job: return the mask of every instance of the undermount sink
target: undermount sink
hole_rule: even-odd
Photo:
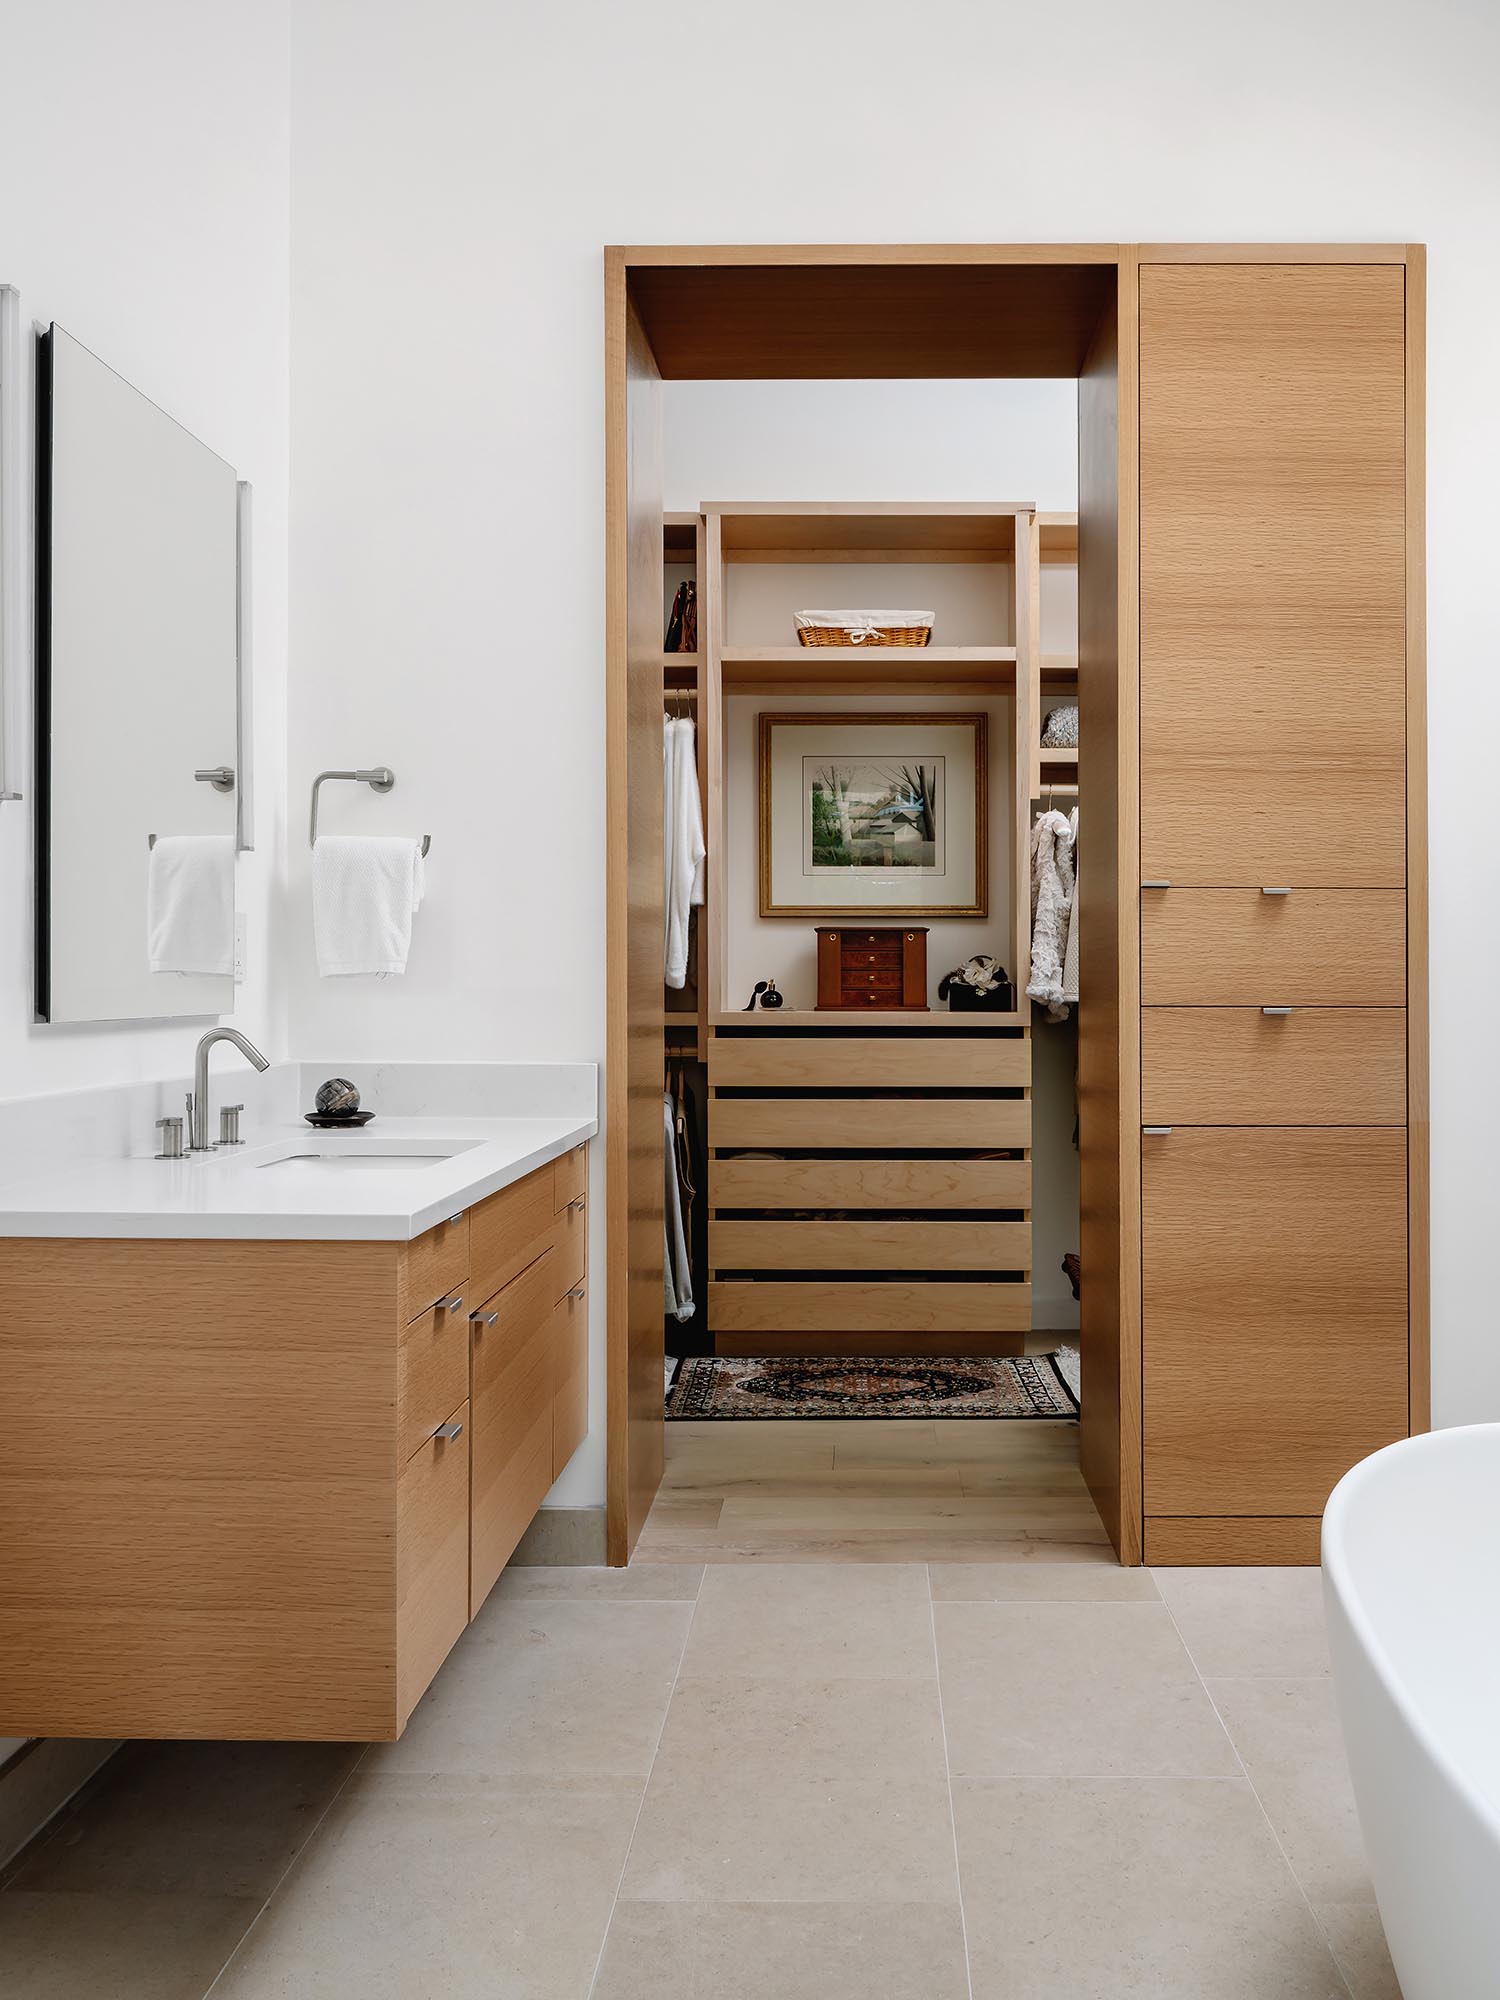
[[[335,1167],[345,1171],[402,1171],[442,1162],[474,1147],[479,1141],[448,1142],[433,1140],[359,1148],[344,1143],[320,1147],[317,1143],[304,1144],[257,1163],[258,1170],[286,1168]]]

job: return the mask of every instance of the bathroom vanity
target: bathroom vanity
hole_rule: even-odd
[[[595,1123],[576,1117],[491,1121],[391,1119],[357,1138],[302,1132],[210,1162],[111,1161],[0,1195],[0,1666],[0,1736],[393,1739],[495,1581],[588,1426],[586,1141]]]

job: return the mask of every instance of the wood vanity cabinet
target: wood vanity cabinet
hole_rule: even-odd
[[[5,1238],[0,1248],[0,1736],[393,1740],[494,1582],[587,1427],[586,1148],[581,1146],[410,1242]]]

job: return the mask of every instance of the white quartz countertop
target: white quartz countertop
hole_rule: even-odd
[[[379,1116],[356,1132],[319,1131],[304,1121],[259,1126],[248,1144],[173,1163],[146,1156],[46,1164],[26,1178],[0,1180],[0,1235],[93,1238],[231,1238],[293,1240],[408,1240],[565,1153],[598,1132],[597,1119],[575,1111],[560,1116]]]

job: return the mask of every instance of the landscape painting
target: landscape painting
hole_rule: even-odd
[[[983,712],[835,712],[808,710],[759,715],[759,914],[764,917],[987,916],[988,832],[987,828],[988,716]]]
[[[804,873],[818,875],[860,868],[900,868],[930,875],[943,872],[943,757],[841,764],[809,757],[803,760],[806,809]]]

